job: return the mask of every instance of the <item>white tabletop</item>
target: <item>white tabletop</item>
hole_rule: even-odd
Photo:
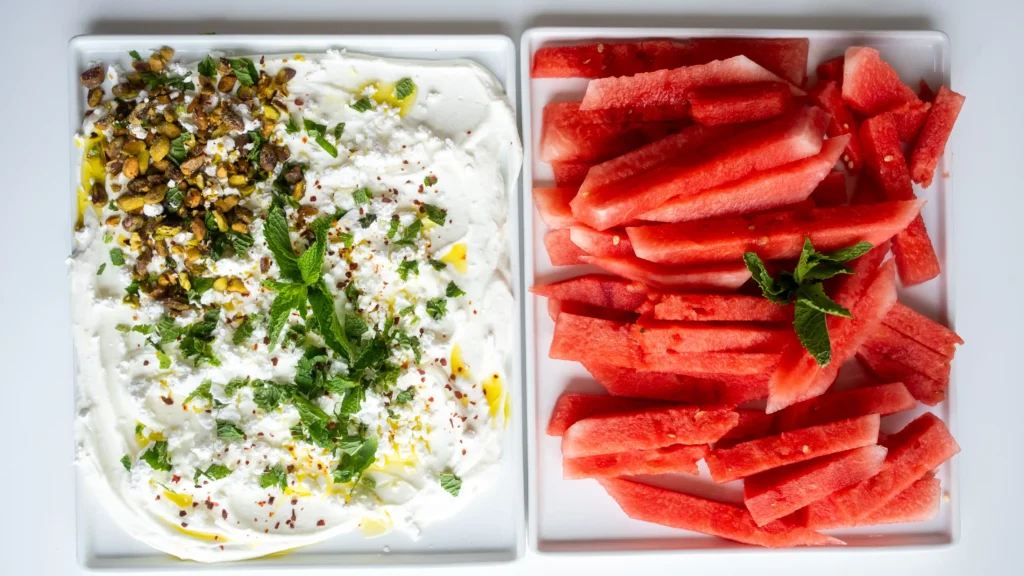
[[[1018,495],[1024,468],[1024,417],[1024,381],[1017,368],[1024,342],[1014,327],[1024,325],[1024,306],[1011,299],[1021,294],[1018,250],[1024,247],[1024,187],[1021,183],[1024,71],[1019,58],[1024,3],[1017,0],[792,0],[729,2],[718,0],[534,0],[358,1],[352,0],[219,2],[211,0],[156,2],[30,0],[4,3],[0,25],[0,115],[5,121],[1,146],[0,241],[6,248],[0,256],[0,391],[0,438],[5,438],[0,483],[0,574],[78,574],[75,546],[72,480],[72,365],[66,273],[66,232],[53,224],[66,219],[66,43],[80,33],[501,33],[517,39],[526,28],[543,25],[915,29],[943,29],[952,39],[954,89],[969,96],[952,138],[956,186],[954,215],[957,329],[967,342],[957,355],[961,501],[961,542],[955,547],[916,552],[813,551],[706,554],[576,556],[528,554],[518,562],[484,567],[489,574],[627,574],[659,570],[672,573],[873,575],[1024,574],[1024,556],[1020,554],[1024,500]],[[481,566],[423,568],[417,574],[468,574]]]

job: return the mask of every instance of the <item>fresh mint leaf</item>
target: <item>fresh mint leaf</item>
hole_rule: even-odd
[[[246,255],[254,243],[254,238],[247,233],[241,233],[233,229],[229,229],[226,234],[236,254],[241,257]]]
[[[245,439],[245,435],[243,431],[234,424],[228,421],[220,420],[216,420],[217,432],[217,437],[226,440],[238,440]]]
[[[112,242],[113,240],[113,235],[109,230],[104,232],[104,234],[102,238],[103,243],[108,244]]]
[[[308,298],[318,325],[318,329],[326,344],[337,354],[348,361],[352,356],[352,347],[339,319],[337,313],[334,298],[325,282],[321,281],[311,286],[308,292]]]
[[[366,389],[361,386],[352,388],[347,391],[339,409],[339,414],[344,415],[352,415],[358,413],[365,398]]]
[[[132,465],[130,457],[128,455],[124,455],[120,460],[121,463],[126,470],[130,472]]]
[[[376,437],[370,437],[363,442],[353,453],[344,452],[338,467],[332,474],[334,482],[345,483],[359,478],[366,469],[374,462],[377,449],[377,441]]]
[[[329,379],[325,384],[328,391],[334,394],[344,394],[349,390],[358,386],[359,386],[359,382],[339,376],[336,376]]]
[[[242,345],[247,343],[261,319],[260,315],[256,314],[248,315],[240,326],[236,330],[232,337],[232,343],[236,345]]]
[[[199,277],[192,280],[192,289],[196,294],[200,296],[211,289],[216,279],[212,277]]]
[[[345,332],[348,337],[353,340],[359,340],[369,329],[365,321],[356,315],[347,315],[345,321]]]
[[[810,270],[816,266],[817,260],[813,257],[816,253],[811,242],[810,238],[806,237],[796,266],[793,272],[793,278],[797,285],[803,283],[804,277]]]
[[[447,210],[433,206],[428,204],[424,204],[423,207],[428,219],[438,225],[442,226],[445,224],[447,216]]]
[[[397,218],[393,218],[390,222],[388,231],[386,235],[388,239],[393,239],[397,233],[400,226],[400,222]]]
[[[353,200],[356,205],[369,204],[372,197],[372,192],[368,188],[364,187],[356,190],[352,193]]]
[[[166,193],[164,201],[169,211],[176,212],[181,208],[183,201],[184,195],[181,189],[176,186],[168,189]]]
[[[209,78],[216,78],[217,73],[216,62],[209,54],[198,64],[198,71],[200,75]]]
[[[299,127],[293,118],[289,116],[288,121],[286,124],[285,129],[287,134],[294,134],[300,131]]]
[[[231,474],[231,470],[226,466],[219,464],[213,464],[204,471],[201,474],[213,480],[223,479]]]
[[[819,366],[827,366],[831,360],[831,345],[827,328],[826,315],[819,310],[806,305],[799,300],[794,309],[794,327],[801,344],[811,355]]]
[[[407,280],[410,272],[411,272],[418,276],[419,272],[418,261],[414,260],[406,260],[401,262],[397,269],[397,272],[403,281]]]
[[[377,217],[375,214],[368,214],[357,220],[363,229],[368,228],[372,223],[376,221]]]
[[[259,479],[260,486],[263,488],[267,488],[275,486],[279,487],[282,492],[287,489],[287,475],[284,469],[280,464],[276,464],[261,475]]]
[[[451,280],[446,287],[446,296],[449,298],[455,298],[466,294],[467,293],[460,288]]]
[[[106,262],[103,262],[98,268],[96,274],[97,276],[102,275],[106,267]]]
[[[138,280],[133,279],[129,285],[125,287],[125,291],[131,296],[135,296],[135,297],[139,296],[140,287],[138,281]]]
[[[338,154],[337,148],[331,143],[321,134],[317,134],[314,138],[314,141],[326,152],[333,158],[337,158]]]
[[[396,85],[394,89],[394,97],[399,101],[403,100],[412,94],[416,87],[412,80],[406,77],[401,79]]]
[[[458,476],[452,473],[441,473],[439,476],[439,482],[442,488],[454,497],[458,496],[460,492],[462,484],[462,479]]]
[[[223,388],[224,395],[230,398],[234,396],[237,391],[243,387],[249,384],[249,378],[245,377],[237,377],[230,380]]]
[[[433,268],[437,271],[441,271],[446,270],[447,264],[439,260],[429,259],[428,262],[432,268]]]
[[[853,274],[854,270],[842,264],[829,261],[821,261],[811,268],[804,274],[803,281],[808,282],[824,281],[840,274]]]
[[[345,287],[344,292],[348,301],[354,306],[356,306],[360,293],[354,282],[355,281],[350,281]]]
[[[264,144],[261,132],[257,130],[252,130],[247,133],[252,148],[248,152],[247,157],[251,162],[258,163],[261,150]]]
[[[853,318],[852,313],[844,307],[833,301],[825,292],[821,284],[803,284],[798,289],[796,293],[796,303],[819,311],[828,314],[848,318]]]
[[[380,334],[363,347],[352,366],[353,373],[359,375],[364,369],[375,369],[380,367],[388,357],[389,353],[388,346]]]
[[[397,394],[392,404],[399,405],[409,403],[415,396],[416,391],[413,386]]]
[[[327,129],[326,125],[317,123],[311,120],[303,118],[303,124],[304,128],[307,133],[311,133],[315,132],[318,134],[322,134],[326,133]]]
[[[396,336],[396,341],[403,347],[412,350],[414,354],[416,365],[420,364],[422,357],[422,351],[420,342],[418,337],[411,336],[403,332],[398,332]]]
[[[113,265],[119,267],[125,264],[124,254],[122,248],[112,248],[109,253],[111,262]]]
[[[165,441],[155,441],[147,451],[142,454],[141,459],[148,463],[153,470],[170,471],[172,467],[167,450],[169,444]]]
[[[132,59],[135,60],[142,60],[141,56],[138,51],[135,50],[131,50],[128,52]]]
[[[292,310],[298,310],[304,314],[308,294],[307,287],[303,284],[295,283],[291,284],[277,283],[275,287],[277,294],[271,305],[268,332],[270,340],[270,349],[273,350],[277,343],[281,330],[285,325]]]
[[[291,394],[288,387],[264,380],[253,380],[251,385],[253,390],[253,398],[258,407],[267,412],[271,411],[279,407],[284,400],[292,395]]]
[[[867,242],[860,242],[855,245],[828,253],[822,254],[823,259],[842,264],[856,259],[870,251],[873,246]]]
[[[439,320],[445,316],[447,312],[446,307],[446,298],[434,298],[427,301],[426,306],[426,310],[429,315],[436,320]]]
[[[188,133],[184,131],[181,135],[171,140],[168,156],[172,161],[179,165],[187,158],[187,151],[185,147],[185,143],[188,138]]]
[[[299,395],[295,395],[292,399],[292,403],[296,408],[300,415],[300,419],[305,426],[309,426],[316,423],[324,424],[330,421],[330,416],[314,403]]]
[[[411,305],[404,308],[399,311],[399,316],[405,316],[416,313],[415,312],[415,306]]]
[[[333,134],[336,140],[340,142],[340,140],[344,132],[346,124],[343,122],[336,124],[333,130]]]
[[[354,242],[354,234],[347,232],[343,232],[339,234],[339,237],[342,241],[346,249],[347,248],[351,248]]]
[[[172,361],[170,357],[159,349],[157,349],[155,353],[158,360],[159,366],[160,369],[165,370],[169,369],[171,367]]]
[[[253,61],[247,58],[230,58],[229,62],[239,82],[243,86],[252,86],[259,80],[259,73]]]
[[[302,281],[302,276],[297,263],[297,257],[291,243],[288,222],[283,210],[280,206],[272,206],[266,218],[264,228],[264,234],[268,247],[272,253],[276,262],[281,270],[282,277],[293,281]]]
[[[373,103],[370,98],[366,97],[362,97],[350,105],[350,107],[360,113],[365,112],[369,110],[373,107]]]
[[[298,259],[297,263],[302,281],[308,286],[320,281],[327,244],[327,231],[330,226],[330,220],[326,218],[318,218],[310,226],[314,233],[316,240]]]
[[[746,266],[751,273],[753,279],[760,287],[764,297],[775,303],[784,304],[789,303],[789,295],[787,290],[769,274],[763,262],[757,254],[752,252],[746,252],[743,257]]]

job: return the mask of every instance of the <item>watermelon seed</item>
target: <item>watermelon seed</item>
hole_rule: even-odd
[[[889,162],[893,161],[894,157],[893,155],[886,155],[883,159],[884,162]]]

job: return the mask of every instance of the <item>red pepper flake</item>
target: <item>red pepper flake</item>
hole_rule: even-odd
[[[222,509],[222,517],[225,521],[228,517],[228,512],[225,508],[223,511]]]
[[[183,528],[187,528],[188,524],[189,523],[183,522],[181,522],[181,525]]]
[[[274,527],[275,530],[279,529],[280,523],[281,522],[277,522]]]
[[[276,367],[278,363],[278,358],[276,357],[272,357],[271,360],[272,364]]]
[[[320,527],[325,526],[325,520],[322,519],[317,522],[317,526]]]
[[[291,501],[291,505],[297,505],[298,501],[298,499],[297,498],[293,498]],[[293,512],[293,517],[294,515],[294,510]]]
[[[310,199],[311,202],[315,202],[317,200],[316,196],[311,196]]]
[[[434,398],[432,396],[428,398],[428,402],[434,402]]]
[[[447,361],[445,358],[441,358],[440,360],[440,364],[443,366],[447,366]]]
[[[462,449],[462,455],[466,455],[467,452],[466,449]]]
[[[275,497],[273,495],[269,495],[268,502],[268,503],[272,505],[275,501]]]
[[[180,512],[179,510],[179,517],[183,517],[187,515],[187,513],[185,510],[181,510]]]
[[[269,345],[270,344],[270,340],[269,336],[265,336],[263,340],[263,342],[265,345]]]
[[[174,402],[172,398],[161,396],[161,400],[167,405],[173,405]]]
[[[180,480],[180,476],[176,475],[172,475],[172,479],[171,479],[173,483],[178,483]]]
[[[294,101],[297,106],[302,106],[304,105],[304,101],[300,98],[296,98],[295,101]]]
[[[144,366],[148,366],[149,365],[149,361],[148,360],[144,360],[143,364]]]

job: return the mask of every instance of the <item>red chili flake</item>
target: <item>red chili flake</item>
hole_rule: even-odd
[[[274,527],[275,530],[279,529],[280,523],[281,522],[277,522]]]
[[[296,520],[296,514],[294,509],[293,508],[290,520],[293,524]]]
[[[212,502],[208,500],[205,503],[206,506],[208,510],[212,510],[214,508],[215,504]]]
[[[462,449],[462,455],[466,455],[467,452],[466,449]]]
[[[275,501],[275,497],[273,495],[269,495],[268,502],[268,503],[272,505]]]
[[[269,345],[270,341],[270,340],[269,336],[265,336],[263,340],[263,342],[265,345]]]
[[[455,398],[460,400],[464,395],[461,391],[455,390],[454,393]]]
[[[326,522],[322,519],[317,522],[317,526],[320,527],[325,526]]]
[[[222,518],[226,520],[228,517],[228,512],[225,508],[223,511],[222,509]]]
[[[467,135],[471,134],[471,131],[469,130],[468,129],[466,133]]]
[[[189,523],[183,522],[181,522],[181,525],[183,528],[187,528],[188,524]]]
[[[149,365],[149,361],[147,360],[146,359],[143,363],[144,366],[148,366]]]
[[[440,360],[440,364],[443,366],[447,366],[447,361],[445,358],[441,358]]]
[[[172,479],[171,479],[173,483],[176,483],[180,481],[180,476],[176,475],[172,475]]]
[[[310,199],[311,202],[315,202],[317,200],[316,196],[311,196]]]
[[[295,102],[295,104],[299,106],[303,106],[304,105],[304,101],[301,99],[300,98],[296,98],[294,102]]]
[[[271,360],[273,366],[277,366],[278,362],[278,358],[276,357],[272,357]]]
[[[428,398],[428,402],[434,402],[434,398],[432,396]]]
[[[179,510],[179,517],[183,517],[187,515],[187,513],[185,510],[181,510],[180,512]]]
[[[155,498],[155,500],[160,500],[161,498],[160,494],[159,496],[158,494]]]
[[[293,498],[291,501],[291,505],[295,506],[298,502],[297,498]],[[293,514],[294,516],[294,512],[293,510]]]
[[[161,400],[167,405],[173,405],[174,402],[172,398],[161,396]]]
[[[193,508],[195,508],[199,505],[198,504],[197,502],[193,502],[192,505]]]

